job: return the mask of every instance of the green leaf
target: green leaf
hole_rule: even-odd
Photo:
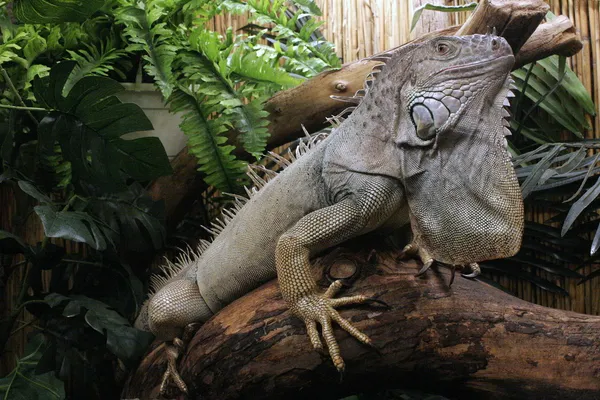
[[[120,103],[105,107],[97,111],[91,111],[82,116],[82,121],[101,136],[107,139],[115,139],[120,137],[125,134],[138,131],[153,130],[153,126],[142,109],[138,105],[131,103]]]
[[[575,101],[578,106],[583,108],[585,112],[591,115],[596,115],[595,106],[591,97],[584,85],[578,78],[576,74],[566,64],[565,69],[565,75],[561,83],[561,87],[564,88]],[[559,66],[560,62],[560,57],[557,55],[553,55],[536,62],[540,65],[557,81],[559,78],[560,70]]]
[[[37,334],[28,342],[25,352],[26,355],[17,361],[17,365],[13,371],[5,377],[0,379],[0,394],[4,400],[61,400],[65,398],[64,384],[54,376],[54,372],[49,372],[38,374],[36,369],[48,345],[41,334]]]
[[[136,362],[143,354],[153,338],[152,334],[138,330],[132,327],[130,323],[116,311],[112,309],[104,303],[85,296],[76,295],[68,297],[59,294],[53,293],[46,296],[44,299],[52,308],[67,302],[62,314],[68,318],[83,315],[87,324],[92,328],[106,337],[106,343],[108,350],[130,367],[134,366]]]
[[[105,236],[90,215],[86,213],[77,211],[57,211],[51,206],[44,205],[34,207],[36,213],[40,218],[44,227],[44,232],[47,237],[60,238],[86,243],[97,250],[104,250],[107,246],[107,242]]]
[[[561,231],[561,235],[565,235],[566,233],[575,221],[580,214],[584,211],[586,207],[600,195],[600,177],[594,185],[589,188],[571,207],[563,224]]]
[[[232,153],[234,146],[226,145],[227,139],[221,135],[229,129],[218,119],[208,119],[212,109],[196,96],[181,89],[174,91],[170,104],[172,112],[184,112],[180,128],[188,137],[188,143],[190,151],[198,159],[199,170],[205,173],[207,183],[223,191],[230,192],[235,192],[239,186],[239,181],[244,178],[245,163],[236,159]]]
[[[114,71],[124,77],[124,72],[116,64],[125,64],[124,58],[128,55],[128,51],[114,47],[113,41],[110,37],[105,41],[101,42],[100,45],[86,45],[84,42],[85,50],[82,49],[78,51],[67,50],[72,60],[76,61],[77,65],[70,76],[64,88],[64,92],[69,92],[74,84],[76,82],[88,75],[94,75],[107,76],[109,72]]]
[[[521,186],[522,194],[524,199],[527,198],[530,193],[534,191],[535,187],[537,186],[545,171],[547,170],[554,160],[554,159],[562,149],[562,146],[559,145],[554,147],[543,157],[541,161],[537,163],[535,167],[526,179]]]
[[[29,247],[23,242],[21,238],[6,231],[0,230],[0,253],[5,254],[20,254],[25,253],[29,251]]]
[[[240,50],[232,53],[228,61],[228,64],[232,71],[241,76],[262,82],[271,82],[280,85],[285,88],[293,87],[301,84],[305,80],[293,76],[286,71],[278,67],[271,64],[254,52],[245,52]]]
[[[477,6],[477,2],[472,2],[467,4],[454,6],[448,6],[429,3],[426,3],[414,9],[413,17],[411,24],[411,32],[415,28],[421,15],[424,10],[429,10],[445,12],[470,11],[474,10]]]
[[[51,199],[45,194],[40,191],[37,187],[30,183],[25,181],[18,181],[18,186],[27,194],[31,196],[37,200],[43,203],[52,203]]]
[[[225,111],[234,115],[236,119],[235,124],[236,129],[242,133],[241,140],[246,151],[251,154],[257,159],[261,157],[266,147],[268,139],[270,135],[268,128],[269,123],[267,118],[269,114],[263,107],[263,99],[256,99],[246,104],[241,104]]]
[[[312,14],[317,16],[321,16],[323,14],[322,13],[319,7],[314,0],[292,0],[292,2],[305,12],[308,12]]]
[[[121,169],[123,171],[136,180],[150,180],[160,176],[169,175],[172,173],[172,169],[168,157],[160,140],[156,137],[144,137],[132,140],[115,140],[110,143],[115,147]]]
[[[57,64],[46,78],[39,78],[34,81],[34,92],[37,98],[53,111],[43,118],[38,127],[39,146],[47,154],[54,154],[54,143],[59,142],[61,150],[61,156],[70,163],[73,183],[80,189],[87,184],[92,184],[104,190],[114,192],[126,189],[125,180],[129,177],[141,180],[149,180],[171,173],[171,168],[165,151],[158,138],[144,138],[132,140],[125,140],[120,137],[128,132],[151,130],[152,124],[138,105],[128,103],[124,104],[114,95],[123,90],[122,86],[113,80],[102,76],[87,76],[74,83],[70,91],[65,94],[64,90],[77,64],[71,61]]]
[[[105,0],[14,0],[13,12],[16,18],[25,23],[36,24],[43,24],[69,22],[83,22],[93,13],[99,9],[104,5]]]
[[[147,63],[144,67],[147,73],[155,79],[155,83],[160,89],[165,99],[170,97],[175,85],[175,79],[171,66],[175,58],[178,47],[171,43],[174,35],[173,31],[165,28],[166,23],[161,20],[168,14],[162,6],[163,2],[159,1],[136,2],[134,6],[122,7],[116,12],[117,21],[125,25],[124,33],[132,44],[131,50],[143,50],[146,54],[142,57]]]
[[[133,184],[124,192],[92,198],[89,199],[89,206],[85,209],[97,219],[101,221],[113,231],[117,232],[121,241],[120,245],[131,250],[143,252],[162,248],[166,239],[166,234],[163,223],[164,217],[164,207],[162,202],[155,202],[140,184]]]

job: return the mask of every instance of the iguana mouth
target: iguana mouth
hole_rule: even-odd
[[[455,66],[451,66],[440,70],[437,74],[452,70],[453,71],[459,71],[465,69],[470,69],[479,65],[487,65],[504,62],[505,60],[510,58],[514,61],[514,55],[505,55],[490,59],[484,60]],[[480,71],[481,75],[487,71]]]

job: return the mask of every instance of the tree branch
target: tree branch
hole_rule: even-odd
[[[414,275],[418,269],[415,263],[397,263],[398,252],[382,251],[369,263],[369,250],[338,250],[316,262],[316,273],[331,265],[344,269],[360,268],[361,278],[343,295],[364,294],[384,301],[391,306],[390,310],[373,307],[352,307],[340,312],[374,340],[379,349],[367,348],[337,326],[334,331],[347,365],[343,381],[339,384],[339,375],[329,358],[313,350],[302,322],[290,314],[274,280],[231,304],[202,326],[189,345],[185,357],[179,364],[180,371],[193,393],[191,399],[220,400],[247,398],[255,400],[324,398],[334,399],[355,393],[392,388],[412,388],[456,398],[481,399],[596,399],[600,397],[600,383],[598,368],[600,356],[600,318],[542,307],[518,299],[484,283],[457,277],[452,287],[448,287],[450,271],[440,266],[417,279]],[[130,380],[124,392],[124,398],[155,398],[166,363],[161,351],[157,351],[147,357]],[[320,279],[321,286],[325,287],[328,281]]]

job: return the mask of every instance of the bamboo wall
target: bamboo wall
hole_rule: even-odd
[[[338,54],[346,63],[399,45],[422,33],[463,22],[467,13],[448,14],[425,11],[417,28],[411,34],[410,23],[413,8],[427,1],[446,5],[463,4],[468,1],[452,0],[316,0],[323,12],[323,34],[335,44]],[[596,63],[600,54],[600,0],[550,0],[551,8],[554,13],[568,16],[576,26],[584,45],[583,50],[571,60],[572,67],[593,97],[596,104],[600,104],[600,69]],[[564,281],[560,280],[554,281],[572,294],[567,298],[552,295],[539,289],[532,289],[529,284],[519,283],[502,278],[500,282],[519,294],[523,298],[543,305],[592,314],[600,314],[600,278],[577,287],[575,280]],[[15,222],[12,218],[17,205],[11,190],[0,185],[0,229],[12,230]],[[8,351],[3,354],[0,364],[0,376],[11,368],[15,356],[22,354],[26,330],[20,329],[11,340]],[[23,273],[17,271],[7,284],[0,308],[3,314],[9,311],[18,292]],[[216,19],[214,25],[216,30],[223,31],[231,25],[235,30],[246,24],[247,18],[229,16]],[[41,240],[41,227],[34,216],[25,227],[26,239],[30,244]],[[600,116],[596,116],[593,122],[594,130],[586,133],[588,137],[600,137]],[[18,329],[20,325],[28,323],[29,319],[25,315],[14,329]],[[534,217],[541,223],[544,215],[539,214]],[[581,272],[587,274],[592,270],[588,267]],[[549,280],[553,276],[543,276]]]

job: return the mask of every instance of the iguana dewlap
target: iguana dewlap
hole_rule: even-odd
[[[461,265],[514,255],[520,247],[523,228],[523,209],[521,193],[506,147],[506,98],[509,93],[510,73],[514,58],[507,41],[494,35],[474,35],[462,37],[441,37],[422,43],[405,46],[388,54],[374,83],[366,85],[362,99],[352,114],[325,139],[285,169],[250,197],[216,234],[211,244],[203,243],[198,254],[186,255],[172,276],[157,280],[158,288],[145,304],[136,325],[175,345],[169,345],[169,368],[163,381],[163,389],[170,375],[184,391],[186,387],[174,368],[182,331],[187,324],[205,321],[229,303],[277,276],[283,297],[294,314],[305,322],[309,338],[315,348],[322,348],[323,337],[337,370],[343,370],[344,365],[332,328],[332,320],[363,343],[370,343],[370,339],[337,313],[337,306],[367,302],[367,296],[335,297],[342,284],[336,281],[322,294],[310,273],[310,256],[316,251],[336,245],[350,238],[390,225],[400,228],[410,224],[414,238],[408,249],[418,254],[428,266],[434,260],[454,265]]]

